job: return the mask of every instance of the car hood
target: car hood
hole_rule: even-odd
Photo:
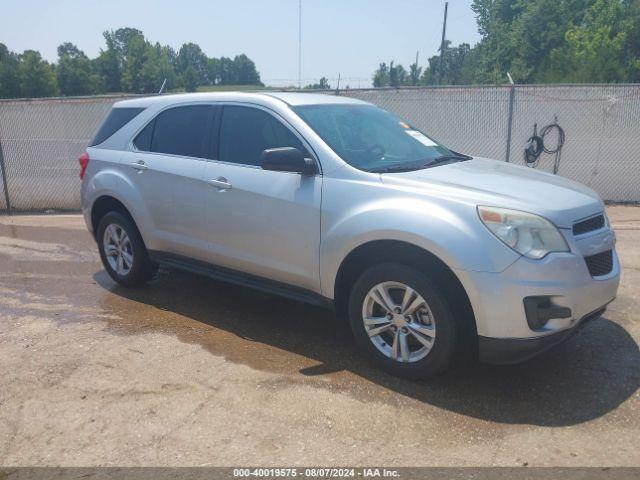
[[[381,179],[385,184],[418,189],[426,193],[457,198],[479,205],[496,206],[521,210],[544,216],[560,228],[570,228],[574,222],[604,210],[604,205],[598,194],[586,186],[562,177],[530,168],[515,165],[505,162],[479,158],[474,158],[467,161],[458,162],[410,172],[381,174]]]

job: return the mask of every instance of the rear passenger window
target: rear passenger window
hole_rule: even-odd
[[[220,130],[219,159],[223,161],[256,166],[260,165],[260,156],[265,149],[280,147],[294,147],[299,149],[308,157],[308,152],[300,141],[292,132],[273,116],[262,110],[255,108],[239,106],[224,106]]]
[[[156,117],[153,132],[150,151],[155,152],[185,156],[207,158],[207,143],[212,107],[205,105],[192,105],[194,106],[175,107],[161,113]]]

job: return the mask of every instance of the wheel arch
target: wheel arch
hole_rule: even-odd
[[[477,330],[475,317],[470,299],[462,283],[454,271],[446,263],[433,253],[423,248],[408,242],[397,240],[373,240],[360,245],[349,252],[340,264],[335,278],[334,289],[334,302],[337,316],[344,318],[348,315],[348,300],[351,287],[360,274],[372,265],[387,262],[391,262],[403,264],[428,274],[442,291],[457,321],[462,328],[461,345],[466,348],[471,347],[475,353],[477,346]]]
[[[130,220],[139,232],[144,244],[144,239],[138,225],[130,211],[122,201],[109,194],[104,194],[99,197],[93,202],[90,213],[90,219],[94,238],[97,238],[97,232],[100,221],[106,214],[112,211],[118,212]]]

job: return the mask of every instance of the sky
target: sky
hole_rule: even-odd
[[[38,50],[47,61],[56,62],[57,46],[66,41],[74,43],[93,59],[104,46],[103,31],[123,27],[134,27],[142,30],[148,40],[170,45],[177,50],[185,42],[196,42],[210,58],[245,53],[254,61],[264,83],[273,86],[297,85],[298,75],[298,0],[103,0],[3,0],[0,19],[0,42],[6,44],[9,49],[20,53],[26,49]],[[418,50],[421,65],[426,64],[427,58],[437,53],[441,38],[444,0],[302,0],[302,84],[317,82],[321,76],[328,77],[333,88],[340,74],[342,87],[366,87],[371,85],[371,76],[381,61],[400,63],[406,67],[414,61]],[[447,38],[455,45],[464,42],[474,45],[480,39],[470,0],[449,0]]]

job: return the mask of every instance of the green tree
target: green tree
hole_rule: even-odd
[[[125,47],[125,54],[122,59],[122,72],[121,83],[124,90],[137,93],[147,93],[144,88],[142,79],[143,67],[148,60],[147,56],[151,47],[142,34],[127,37],[127,43]]]
[[[27,98],[38,97],[57,96],[59,92],[53,66],[44,60],[42,58],[39,52],[31,50],[26,50],[19,58],[18,74],[20,83],[20,95]]]
[[[93,62],[93,67],[100,77],[105,92],[118,92],[122,90],[121,83],[121,71],[122,69],[120,55],[116,48],[116,42],[110,32],[103,32],[106,44],[106,50],[101,50],[99,55]]]
[[[233,60],[227,57],[220,57],[218,60],[218,67],[220,83],[222,85],[231,85],[236,84],[237,79],[236,77],[235,66]]]
[[[216,85],[220,84],[221,80],[221,69],[220,60],[217,58],[207,58],[207,77],[211,85]]]
[[[151,44],[138,29],[126,27],[103,32],[105,45],[96,59],[89,59],[76,45],[67,42],[58,47],[58,62],[55,66],[48,63],[35,51],[29,50],[20,55],[12,52],[5,45],[0,43],[0,97],[10,98],[22,96],[34,97],[58,95],[84,95],[107,92],[156,93],[166,79],[166,90],[186,89],[194,92],[200,85],[262,85],[255,63],[245,53],[233,57],[209,58],[196,43],[185,43],[177,53],[170,47],[159,43]]]
[[[100,79],[92,70],[91,62],[87,56],[73,44],[69,43],[64,43],[58,47],[58,63],[56,67],[56,75],[58,84],[60,91],[63,95],[85,95],[94,94],[101,90]]]
[[[209,72],[209,65],[208,58],[197,44],[191,43],[185,43],[179,50],[176,61],[177,72],[182,78],[184,84],[188,91],[193,91],[197,86],[211,84],[215,83],[208,78]]]
[[[144,39],[144,36],[142,31],[135,28],[127,27],[121,28],[114,31],[103,32],[109,46],[110,42],[122,61],[123,63],[127,56],[131,54],[134,47],[135,40]]]
[[[552,53],[552,71],[547,74],[547,78],[560,78],[564,81],[581,82],[622,82],[636,77],[640,64],[640,59],[628,55],[629,38],[633,33],[633,19],[627,16],[627,6],[620,1],[598,0],[586,11],[582,22],[568,29],[566,33],[566,44]]]
[[[140,71],[139,80],[139,87],[143,93],[153,93],[158,92],[164,81],[166,80],[166,90],[178,87],[177,77],[174,68],[174,64],[176,56],[175,52],[170,46],[163,46],[158,43],[154,45],[147,45],[145,59]]]
[[[629,20],[630,26],[627,33],[625,49],[627,56],[626,62],[628,69],[628,76],[627,81],[636,83],[640,82],[640,0],[633,0],[629,2],[625,16]]]
[[[331,88],[329,82],[327,78],[323,76],[324,77],[321,77],[318,83],[309,84],[304,87],[305,89],[322,90],[328,90]]]
[[[143,65],[145,63],[148,44],[144,38],[142,31],[134,28],[127,27],[103,32],[107,48],[101,51],[100,55],[96,61],[96,70],[101,75],[106,91],[112,92],[121,91],[126,91],[142,93],[140,73]]]
[[[418,64],[414,62],[409,67],[409,79],[410,85],[415,86],[419,84],[421,75],[422,69]]]
[[[196,91],[198,86],[201,85],[201,79],[197,72],[193,66],[189,65],[184,73],[183,72],[182,78],[183,84],[187,92],[192,92]]]
[[[240,85],[262,85],[259,74],[256,68],[255,63],[244,54],[241,54],[234,57],[233,64],[235,79],[235,84]]]
[[[95,69],[102,78],[103,85],[107,92],[132,91],[139,91],[139,74],[137,70],[141,68],[145,58],[136,57],[145,51],[141,44],[145,43],[143,33],[135,28],[126,27],[114,30],[102,32],[106,43],[106,50],[101,50],[99,57],[95,60]]]
[[[19,65],[19,60],[18,55],[13,52],[9,51],[5,44],[0,43],[0,98],[10,98],[20,96],[20,81],[18,69]]]
[[[374,87],[384,87],[389,85],[389,69],[385,62],[381,62],[379,68],[374,72],[373,79],[373,83]]]
[[[508,71],[517,83],[574,82],[640,82],[640,0],[472,0],[472,8],[476,15],[481,41],[473,47],[464,43],[454,47],[448,42],[443,46],[441,67],[439,54],[431,57],[420,78],[420,84],[434,84],[505,83]],[[387,72],[380,67],[374,74],[374,86],[384,86],[390,84],[403,84],[396,72],[388,72],[392,78],[387,79]],[[411,65],[408,82],[414,84],[417,65]]]
[[[561,82],[599,82],[629,80],[632,72],[633,42],[628,42],[634,27],[638,28],[638,17],[633,18],[632,12],[638,10],[638,0],[473,0],[472,7],[477,14],[479,29],[483,38],[478,48],[481,53],[478,64],[478,77],[480,81],[502,83],[508,70],[516,82],[524,83],[554,81]],[[639,46],[635,48],[635,59],[637,55]]]
[[[511,68],[510,60],[516,56],[511,34],[513,23],[524,8],[522,0],[473,0],[471,7],[476,14],[479,32],[482,36],[483,54],[480,69],[478,73],[479,80],[483,83],[503,83],[506,72]]]
[[[456,47],[451,47],[449,41],[445,41],[444,50],[441,60],[440,55],[431,56],[428,60],[429,65],[425,70],[420,82],[426,85],[445,84],[454,85],[471,84],[475,82],[474,73],[476,65],[473,61],[474,53],[469,44],[463,43]]]
[[[407,72],[405,68],[400,64],[394,67],[394,63],[395,62],[391,61],[389,67],[389,86],[396,87],[408,84],[407,83]]]

